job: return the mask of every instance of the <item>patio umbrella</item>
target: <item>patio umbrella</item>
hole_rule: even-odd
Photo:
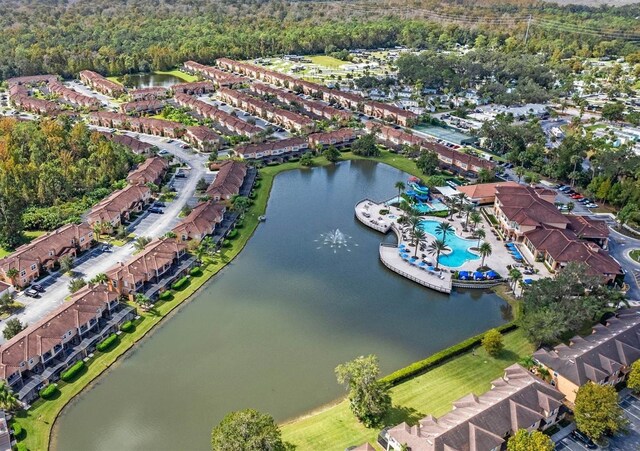
[[[427,269],[431,271],[435,270],[434,269],[434,267],[432,266],[428,266]]]
[[[493,279],[499,277],[499,274],[492,270],[489,270],[485,275],[490,278]]]
[[[484,274],[480,271],[475,271],[473,275],[474,279],[475,279],[479,280],[484,279]]]
[[[467,277],[469,276],[469,272],[467,271],[460,271],[459,274],[459,276],[463,276]]]
[[[533,283],[533,279],[527,278],[529,279],[524,279],[523,282],[528,285],[532,283]]]
[[[426,266],[426,263],[423,261],[422,260],[419,264],[418,262],[418,266],[422,267]]]

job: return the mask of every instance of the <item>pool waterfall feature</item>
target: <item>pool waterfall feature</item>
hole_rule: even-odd
[[[339,363],[370,353],[378,355],[384,375],[509,320],[507,304],[496,295],[476,290],[454,290],[450,296],[432,291],[388,271],[376,258],[381,234],[362,225],[353,216],[353,205],[365,196],[381,199],[392,197],[396,180],[406,179],[408,175],[387,165],[364,160],[282,173],[276,177],[266,213],[270,220],[261,223],[241,254],[208,284],[66,408],[56,424],[52,449],[65,451],[210,449],[210,430],[230,411],[251,407],[271,414],[280,422],[315,409],[345,394],[332,372]],[[353,239],[348,240],[350,253],[319,246],[319,235],[336,229]],[[395,236],[387,235],[382,240],[394,245]]]

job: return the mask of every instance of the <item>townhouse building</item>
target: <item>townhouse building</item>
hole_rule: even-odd
[[[36,114],[50,116],[55,116],[59,115],[61,111],[58,105],[54,102],[47,100],[31,97],[29,90],[22,84],[15,84],[9,88],[9,99],[14,106],[18,109]]]
[[[139,253],[135,255],[125,262],[120,262],[105,272],[108,278],[107,286],[109,290],[116,293],[120,296],[125,296],[133,300],[136,294],[143,294],[152,299],[173,280],[182,276],[194,265],[195,259],[188,257],[186,243],[176,238],[163,237],[155,240],[150,243]]]
[[[387,443],[387,449],[398,451],[408,448],[413,451],[442,451],[463,450],[494,451],[505,449],[508,438],[521,429],[531,431],[548,429],[560,421],[563,415],[561,411],[564,394],[535,376],[516,363],[506,369],[503,377],[492,382],[490,391],[478,396],[471,394],[454,402],[452,411],[438,418],[428,415],[412,427],[406,423],[384,430],[382,435]]]
[[[133,318],[136,314],[135,309],[119,302],[117,293],[109,291],[105,284],[84,287],[71,296],[71,300],[63,304],[43,319],[25,329],[0,346],[0,379],[7,383],[22,403],[29,403],[38,398],[39,390],[44,386],[59,379],[61,373],[67,368],[93,351],[98,343],[119,329],[122,323]]]
[[[104,226],[109,229],[113,229],[130,219],[132,213],[141,212],[145,206],[152,200],[152,194],[150,188],[145,185],[130,185],[120,190],[117,190],[92,208],[88,215],[87,222],[92,227],[99,225]]]
[[[25,76],[10,78],[6,80],[7,86],[10,88],[16,86],[35,86],[44,84],[48,84],[58,80],[58,76],[49,74],[43,75]]]
[[[95,72],[88,70],[84,70],[79,73],[79,77],[82,82],[92,88],[106,95],[113,97],[119,97],[125,94],[126,90],[123,86],[110,80]]]
[[[205,237],[214,233],[216,226],[222,222],[227,208],[222,204],[216,202],[212,200],[208,200],[197,205],[192,210],[173,230],[177,237],[182,241],[194,240],[199,241]]]
[[[129,173],[126,180],[133,185],[144,185],[148,183],[152,183],[157,185],[161,184],[163,178],[169,167],[168,161],[163,158],[155,156],[147,159],[135,169]]]
[[[149,87],[131,90],[128,91],[128,96],[131,101],[154,100],[159,100],[167,98],[169,95],[169,89],[165,87],[161,86],[153,86]]]
[[[195,148],[203,152],[212,152],[217,151],[222,147],[224,142],[222,138],[210,128],[205,126],[188,126],[185,133],[182,138],[189,143]]]
[[[216,177],[205,193],[214,201],[220,201],[229,200],[234,196],[238,195],[246,177],[247,173],[247,168],[245,163],[232,160],[227,160],[220,165]]]
[[[213,120],[225,128],[236,134],[252,138],[263,132],[263,129],[248,123],[224,111],[219,109],[215,106],[197,99],[193,96],[181,93],[176,93],[174,99],[180,106],[191,109],[205,118]]]
[[[162,100],[153,99],[149,100],[140,100],[128,102],[121,104],[119,108],[121,113],[126,114],[138,115],[145,114],[155,114],[163,110],[165,106],[165,102]]]
[[[337,149],[348,145],[357,139],[357,134],[355,130],[350,128],[342,128],[335,131],[316,133],[308,135],[308,143],[310,147],[320,150],[331,145],[335,146]]]
[[[93,112],[89,114],[89,122],[94,125],[111,128],[124,129],[136,132],[172,138],[179,138],[185,133],[185,126],[177,122],[161,119],[142,117],[134,117],[123,114],[104,111],[98,112]]]
[[[309,142],[307,138],[297,137],[276,141],[272,141],[261,143],[240,145],[233,149],[233,154],[243,160],[258,160],[269,159],[274,157],[281,158],[289,158],[294,156],[298,156],[305,152],[309,149]]]
[[[215,67],[205,65],[192,61],[188,61],[183,64],[184,71],[193,74],[198,74],[215,82],[219,86],[228,86],[241,85],[248,82],[248,81],[245,77],[235,76],[227,72],[225,72]]]
[[[150,155],[156,147],[152,144],[145,142],[131,136],[122,134],[118,134],[107,132],[100,131],[96,132],[103,136],[107,139],[118,144],[120,144],[128,148],[133,152],[139,155]]]
[[[47,86],[50,92],[57,95],[61,98],[69,103],[78,107],[94,110],[99,109],[101,105],[100,101],[98,99],[85,95],[66,86],[58,80],[49,82]]]
[[[92,228],[86,223],[79,224],[68,224],[53,231],[40,236],[31,242],[19,247],[14,252],[0,260],[0,275],[4,281],[15,287],[25,287],[46,272],[52,270],[63,256],[75,256],[91,247],[94,237]]]
[[[551,375],[552,384],[562,393],[570,403],[574,403],[578,388],[587,383],[605,384],[614,386],[626,380],[632,364],[640,358],[640,315],[637,309],[621,310],[613,317],[609,318],[605,324],[597,324],[592,330],[591,334],[583,337],[577,336],[571,339],[568,345],[561,344],[552,348],[541,348],[533,354],[534,361],[548,370]]]
[[[205,81],[199,82],[181,83],[171,86],[171,91],[175,94],[201,95],[215,92],[216,88],[215,84],[211,82]]]

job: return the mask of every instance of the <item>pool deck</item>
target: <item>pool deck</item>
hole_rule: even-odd
[[[415,248],[411,243],[410,235],[397,220],[403,213],[398,207],[386,206],[386,202],[377,202],[370,199],[364,199],[355,205],[355,214],[358,220],[366,226],[384,234],[393,231],[398,239],[398,244],[380,243],[379,255],[382,262],[387,268],[426,287],[442,292],[450,293],[453,286],[463,285],[468,288],[471,283],[460,280],[452,280],[452,272],[457,271],[467,271],[474,272],[480,266],[481,258],[468,260],[458,267],[449,267],[440,263],[441,272],[429,271],[422,268],[403,259],[398,252],[398,246],[404,244],[410,256],[416,255]],[[486,230],[486,238],[482,241],[490,243],[493,253],[485,258],[485,265],[498,272],[502,277],[507,278],[509,273],[507,266],[515,266],[523,272],[522,265],[515,261],[502,240],[494,233],[490,224],[483,217],[482,222],[477,226]],[[549,277],[551,274],[543,264],[535,261],[527,248],[517,243],[518,249],[525,259],[527,265],[535,268],[539,272],[529,275],[523,274],[523,279],[529,279],[536,280],[543,277]],[[446,221],[452,225],[457,236],[464,239],[474,240],[471,231],[464,232],[465,217],[458,218],[454,213],[452,220],[430,216],[423,216],[423,220]],[[418,250],[416,264],[422,260],[430,264],[435,263],[435,257],[428,255],[423,251]],[[486,288],[491,285],[488,281],[483,284],[478,283],[475,288]],[[436,237],[426,231],[429,242]],[[386,215],[380,214],[380,210],[390,210]],[[473,249],[468,251],[477,254]]]

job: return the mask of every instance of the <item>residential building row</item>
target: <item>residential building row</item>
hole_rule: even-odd
[[[99,131],[98,133],[106,138],[111,141],[124,146],[128,148],[133,152],[139,155],[150,155],[156,147],[156,146],[125,134],[117,134],[109,132]]]
[[[264,131],[260,128],[246,122],[224,111],[219,109],[215,106],[197,99],[190,95],[183,93],[176,93],[173,98],[180,106],[191,109],[203,117],[215,121],[227,129],[234,133],[251,138]]]
[[[148,100],[137,100],[128,102],[121,104],[119,108],[121,113],[126,114],[134,115],[149,114],[154,114],[158,113],[163,110],[165,106],[165,102],[163,100],[153,99]]]
[[[127,177],[127,182],[133,185],[144,185],[148,183],[152,183],[157,185],[161,184],[164,176],[169,168],[169,163],[165,158],[157,157],[148,158],[135,169],[130,172]]]
[[[315,126],[315,122],[307,117],[301,115],[275,106],[270,103],[256,98],[239,91],[227,88],[220,88],[217,92],[217,96],[223,101],[233,105],[251,114],[259,116],[273,123],[294,131],[309,132],[313,131]]]
[[[56,80],[49,82],[47,86],[50,92],[57,95],[67,102],[79,107],[91,109],[99,109],[101,105],[100,101],[98,99],[85,95],[66,86],[62,83]]]
[[[0,346],[0,378],[7,383],[22,402],[29,403],[38,398],[39,390],[46,384],[57,381],[64,370],[94,351],[97,344],[111,334],[117,331],[122,323],[133,318],[136,314],[135,309],[119,302],[117,293],[109,291],[105,284],[85,286],[73,295],[70,299],[40,321],[28,327]]]
[[[314,133],[304,137],[296,137],[275,141],[271,141],[260,143],[239,145],[233,151],[234,155],[244,160],[257,160],[268,159],[274,157],[280,158],[298,156],[312,148],[317,150],[321,150],[330,145],[340,148],[352,143],[357,137],[357,133],[354,129],[346,128],[328,132]]]
[[[145,185],[129,185],[124,188],[113,193],[94,206],[88,214],[87,221],[91,227],[98,226],[103,227],[106,231],[110,231],[118,227],[131,218],[133,214],[141,212],[152,200],[152,193],[150,188]]]
[[[482,169],[491,170],[495,169],[495,163],[485,159],[450,148],[441,144],[429,141],[400,129],[396,129],[392,127],[369,121],[365,124],[367,130],[374,133],[379,142],[396,146],[406,145],[417,146],[422,150],[428,150],[436,153],[442,166],[451,170],[465,174],[478,174]]]
[[[561,213],[554,204],[556,191],[546,188],[498,184],[495,188],[495,199],[493,210],[498,222],[498,228],[507,239],[519,242],[531,253],[534,259],[544,262],[550,270],[557,271],[571,262],[577,261],[585,263],[593,275],[601,275],[606,283],[613,283],[623,278],[624,274],[619,263],[610,256],[606,250],[608,243],[608,227],[604,221],[596,220],[587,217]]]
[[[52,270],[63,256],[69,256],[73,257],[91,247],[94,237],[92,228],[86,223],[80,224],[68,224],[48,233],[44,234],[27,244],[22,245],[9,255],[0,260],[0,275],[4,281],[15,287],[25,287],[44,273]]]
[[[11,102],[16,108],[20,110],[42,115],[53,116],[59,115],[61,111],[58,105],[54,102],[48,100],[32,97],[25,84],[15,84],[9,87],[9,98]]]
[[[213,152],[218,150],[224,145],[224,140],[210,128],[205,126],[190,126],[186,128],[186,132],[182,137],[182,139],[189,143],[194,147],[203,152]]]
[[[188,61],[183,64],[184,70],[189,73],[201,75],[215,82],[219,86],[230,86],[246,84],[250,81],[243,77],[236,76],[212,66],[205,65],[192,61]]]
[[[393,122],[403,126],[411,126],[419,118],[415,113],[390,105],[366,99],[356,94],[331,89],[321,85],[292,77],[262,67],[236,61],[226,58],[221,58],[216,61],[217,65],[226,70],[236,72],[264,82],[278,86],[283,86],[289,89],[301,89],[304,94],[315,96],[330,104],[337,103],[344,107],[387,121]]]
[[[128,96],[131,101],[154,100],[160,100],[169,97],[169,89],[165,87],[161,86],[152,86],[149,87],[131,90],[128,91]]]
[[[202,82],[197,82],[181,83],[171,86],[171,90],[173,91],[174,95],[179,94],[197,95],[201,95],[215,92],[216,86],[212,82],[206,81],[200,81]]]
[[[6,80],[7,86],[10,88],[14,86],[36,86],[50,83],[54,81],[58,81],[58,76],[49,74],[44,75],[24,76],[11,78]]]
[[[255,82],[249,85],[249,89],[256,94],[263,96],[271,96],[283,103],[290,105],[298,105],[307,112],[328,120],[336,120],[340,122],[347,122],[352,119],[352,113],[349,111],[342,110],[318,101],[305,99],[291,92],[286,91],[282,89],[272,87],[263,83]]]
[[[218,172],[215,178],[206,191],[206,193],[213,201],[222,201],[229,200],[240,193],[241,188],[247,175],[247,167],[245,163],[229,160],[222,163],[218,168]]]
[[[125,88],[121,85],[108,79],[93,71],[88,70],[84,70],[79,72],[79,77],[82,82],[87,85],[103,94],[113,97],[119,97],[125,94]]]

